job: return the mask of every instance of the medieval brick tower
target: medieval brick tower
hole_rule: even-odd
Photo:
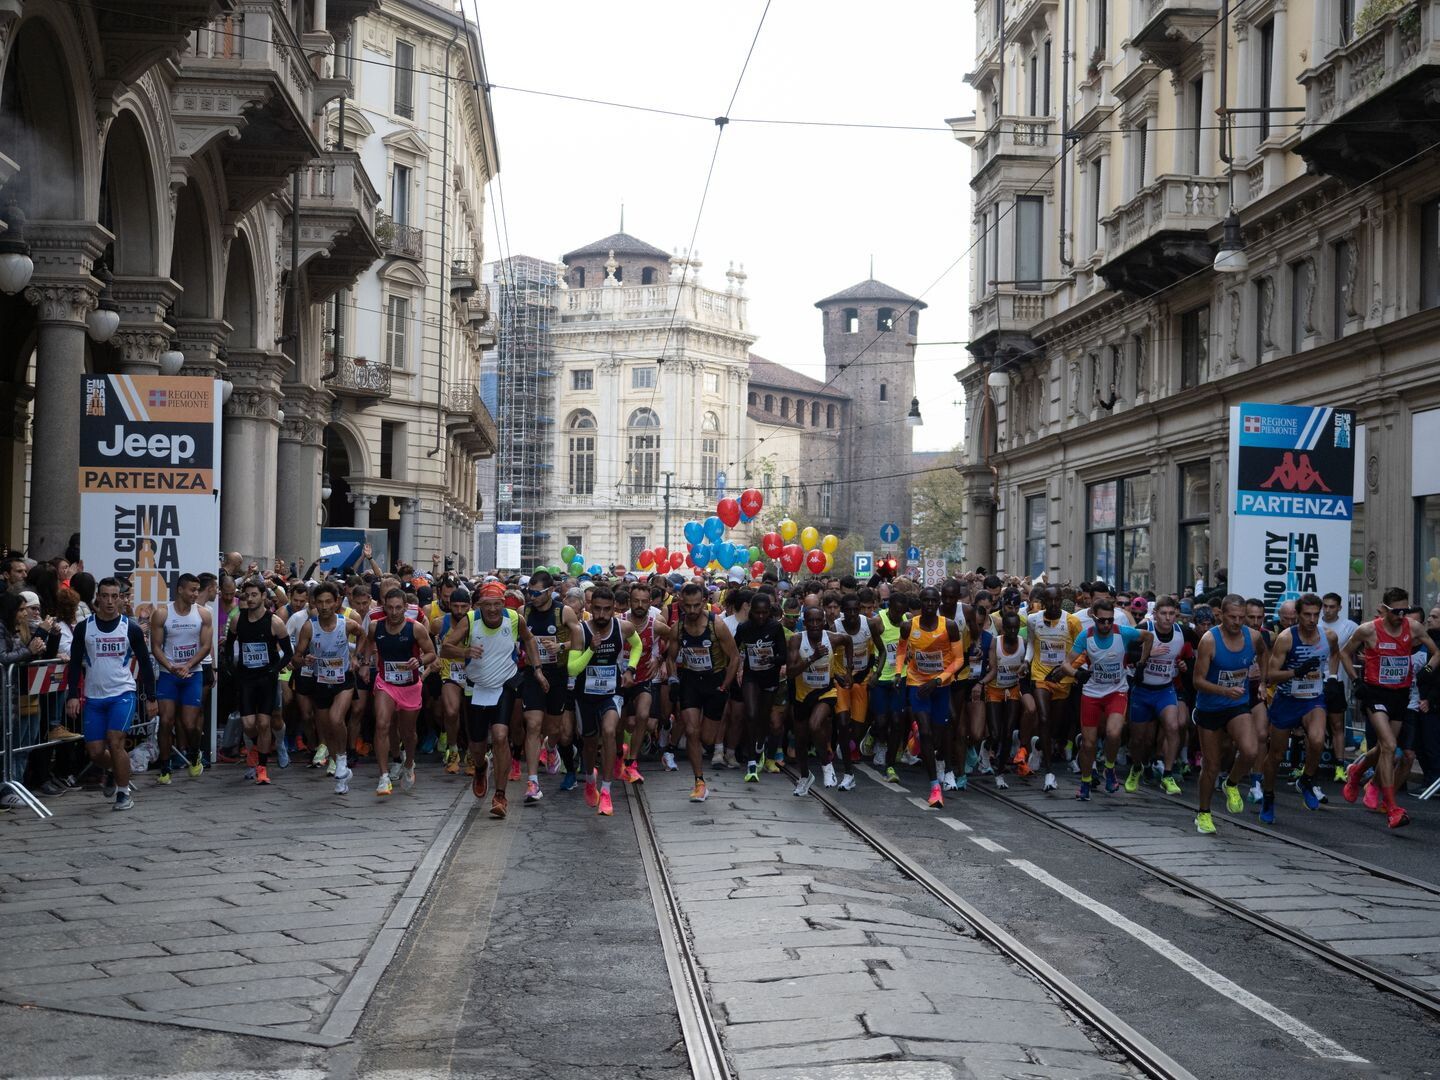
[[[842,474],[848,482],[845,498],[851,521],[851,532],[880,551],[879,528],[888,521],[900,525],[902,546],[908,542],[911,520],[910,482],[895,476],[909,471],[912,452],[912,426],[907,419],[915,393],[914,350],[920,312],[927,304],[872,278],[819,301],[816,305],[822,312],[826,375],[831,387],[851,398],[850,422]],[[864,482],[871,477],[885,477],[873,483]]]

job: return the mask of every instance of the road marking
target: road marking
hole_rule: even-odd
[[[891,790],[908,794],[909,789],[897,783],[886,780],[883,775],[871,766],[864,764],[857,764],[856,769],[881,785]]]
[[[912,796],[907,800],[911,803],[921,809],[928,811],[932,809],[926,800],[919,797]]]
[[[1366,1059],[1351,1052],[1294,1017],[1265,1001],[1199,961],[1170,942],[1104,904],[1079,891],[1027,860],[1011,859],[1009,863],[1076,904],[1089,910],[1111,926],[1122,930],[1212,989],[1280,1029],[1320,1057],[1354,1063],[1368,1063]]]
[[[956,819],[950,818],[942,818],[943,823],[957,832],[970,832],[971,828],[964,823]]]
[[[986,850],[997,853],[1001,853],[1008,852],[1008,849],[996,842],[984,837],[978,837],[972,836],[967,839]]]

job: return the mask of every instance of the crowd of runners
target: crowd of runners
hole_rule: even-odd
[[[362,784],[381,799],[415,789],[423,759],[449,775],[465,773],[495,819],[507,816],[512,789],[528,804],[582,787],[585,804],[601,815],[612,814],[611,783],[642,783],[641,766],[692,773],[691,802],[706,801],[708,770],[743,769],[743,780],[852,790],[859,767],[890,783],[921,769],[932,808],[971,783],[1032,784],[1059,795],[1062,776],[1080,801],[1151,787],[1171,797],[1195,799],[1197,831],[1216,832],[1212,801],[1274,823],[1281,790],[1310,811],[1327,801],[1326,783],[1402,827],[1410,818],[1397,801],[1415,763],[1416,737],[1438,700],[1440,607],[1423,616],[1401,588],[1387,589],[1373,619],[1357,625],[1344,615],[1339,595],[1304,595],[1280,605],[1272,621],[1259,601],[1229,594],[1212,606],[1171,596],[1115,595],[1104,581],[1070,587],[969,574],[923,588],[906,579],[713,580],[676,573],[560,577],[541,570],[529,575],[355,577],[319,580],[273,575],[184,575],[172,600],[136,617],[115,580],[98,582],[93,613],[74,628],[67,708],[120,811],[134,805],[125,734],[140,712],[159,717],[159,785],[182,768],[196,779],[213,763],[244,765],[246,780],[268,786],[275,765],[323,770],[340,797]],[[207,761],[206,699],[218,694],[221,750]],[[1345,762],[1347,712],[1365,726],[1364,754]]]

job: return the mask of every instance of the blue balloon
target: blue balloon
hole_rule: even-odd
[[[706,539],[713,542],[720,540],[724,533],[725,529],[723,521],[717,516],[712,515],[706,518],[703,524],[703,531]]]
[[[707,565],[713,557],[713,552],[711,546],[706,543],[699,543],[692,546],[690,554],[692,559],[696,565],[702,568]]]
[[[718,556],[718,560],[724,569],[728,570],[737,564],[740,556],[737,548],[733,543],[727,542],[721,545],[721,549]]]
[[[743,509],[740,512],[740,519],[741,523],[747,523],[753,520],[753,516],[745,513]]]
[[[600,564],[592,564],[587,571],[592,577],[598,577],[603,575],[604,569]]]
[[[687,543],[693,546],[701,543],[704,538],[704,531],[700,522],[692,520],[685,523],[683,531]]]

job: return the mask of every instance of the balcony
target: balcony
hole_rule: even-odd
[[[323,301],[340,289],[351,286],[382,254],[375,235],[377,195],[355,151],[327,151],[303,170],[299,210],[301,265],[308,264],[311,301]],[[288,239],[284,250],[288,257]]]
[[[1215,248],[1206,235],[1221,224],[1229,206],[1224,181],[1216,178],[1166,174],[1157,179],[1099,223],[1105,228],[1105,251],[1110,258],[1097,271],[1111,288],[1146,297],[1214,263]]]
[[[1214,28],[1221,11],[1220,0],[1135,0],[1134,24],[1139,28],[1130,40],[1145,58],[1172,71],[1192,55],[1192,46]]]
[[[459,440],[468,452],[478,457],[489,457],[495,453],[498,445],[498,434],[493,420],[481,397],[478,383],[460,383],[449,387],[446,398],[447,427]]]
[[[387,213],[381,212],[376,215],[376,237],[384,254],[388,256],[403,258],[417,262],[424,261],[425,235],[423,230],[412,225],[396,223]]]
[[[1295,148],[1312,170],[1340,177],[1350,183],[1365,182],[1414,157],[1440,140],[1440,0],[1420,0],[1381,17],[1375,25],[1351,41],[1332,50],[1298,77],[1306,90],[1305,136]]]
[[[465,299],[463,303],[463,312],[466,328],[477,348],[485,349],[494,346],[496,339],[496,329],[490,317],[490,311],[486,293],[480,292]],[[541,373],[553,377],[553,373]]]
[[[1007,359],[1030,354],[1037,346],[1031,335],[1032,327],[1047,318],[1050,312],[1050,296],[1038,290],[1026,290],[1007,284],[990,287],[991,291],[977,304],[971,306],[970,344],[968,348],[972,354],[992,364],[1004,363]]]
[[[233,11],[238,0],[171,0],[161,5],[153,0],[108,0],[93,7],[99,41],[103,44],[105,75],[120,84],[130,84],[150,68],[173,56],[185,46],[187,38],[214,20]]]
[[[188,48],[181,56],[171,98],[178,153],[195,158],[211,143],[217,143],[232,213],[241,213],[284,184],[292,172],[320,154],[321,148],[311,129],[316,75],[305,62],[300,39],[281,0],[236,0],[231,11],[191,34]]]
[[[1056,120],[1049,117],[1017,116],[1001,116],[998,121],[974,142],[975,165],[971,182],[973,188],[977,186],[992,165],[1002,161],[1028,160],[1047,165],[1057,154],[1060,142]]]
[[[571,289],[564,291],[560,314],[562,323],[605,320],[628,321],[652,320],[668,323],[672,317],[724,329],[744,331],[746,327],[746,299],[741,295],[717,292],[691,283],[670,283],[636,286],[617,286]]]
[[[362,357],[346,357],[342,356],[331,378],[325,382],[325,386],[338,396],[343,396],[355,399],[362,404],[390,397],[392,385],[392,370],[389,364],[368,361]],[[334,352],[327,350],[324,357],[327,368],[333,363]]]

